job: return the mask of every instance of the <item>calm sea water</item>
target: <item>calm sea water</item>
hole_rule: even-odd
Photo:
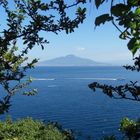
[[[140,102],[136,102],[125,100],[119,100],[111,99],[103,94],[100,90],[95,92],[88,88],[88,84],[97,81],[103,83],[114,85],[122,84],[127,82],[131,80],[140,80],[139,73],[133,72],[128,71],[123,68],[119,67],[38,67],[27,74],[30,75],[34,78],[34,80],[30,88],[32,87],[38,89],[38,94],[35,96],[29,97],[18,95],[15,96],[12,101],[12,106],[8,114],[10,114],[14,119],[19,118],[23,118],[29,116],[34,117],[32,118],[48,121],[56,121],[61,124],[66,128],[72,129],[77,135],[83,135],[79,139],[81,140],[87,138],[85,137],[90,136],[96,140],[100,139],[103,136],[113,134],[117,135],[121,139],[118,131],[120,119],[123,117],[129,117],[135,119],[140,116]]]

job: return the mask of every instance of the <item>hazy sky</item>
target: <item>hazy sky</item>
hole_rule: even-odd
[[[89,58],[96,61],[113,63],[118,64],[118,63],[125,64],[125,62],[127,62],[132,59],[132,55],[130,51],[128,50],[126,46],[127,42],[120,39],[119,38],[119,33],[117,29],[110,23],[108,23],[95,29],[94,28],[94,20],[96,16],[101,14],[107,10],[107,6],[103,6],[98,10],[100,11],[96,11],[95,7],[88,4],[87,7],[88,8],[87,17],[85,21],[82,25],[80,25],[78,29],[76,29],[74,33],[67,35],[63,32],[58,35],[51,34],[51,35],[46,33],[44,36],[47,36],[50,42],[50,44],[46,45],[45,50],[41,52],[41,49],[34,49],[32,52],[32,57],[36,57],[37,55],[41,60],[46,60],[61,56],[64,56],[69,54],[73,54],[77,56],[85,58]]]
[[[85,58],[89,58],[96,61],[103,62],[116,63],[114,64],[122,63],[120,64],[127,62],[127,61],[132,59],[132,55],[126,46],[127,42],[120,39],[119,38],[119,33],[117,29],[110,23],[108,23],[102,26],[96,28],[96,31],[94,28],[94,21],[96,16],[106,12],[108,10],[108,6],[106,4],[101,7],[97,12],[96,7],[90,4],[87,4],[86,6],[88,10],[87,13],[87,17],[83,24],[80,25],[78,29],[77,29],[72,33],[68,35],[64,32],[57,34],[59,35],[44,33],[43,36],[46,37],[51,42],[45,46],[45,50],[42,51],[40,47],[36,46],[31,52],[30,54],[30,58],[38,57],[41,61],[50,59],[71,54],[73,54],[77,56]],[[74,10],[70,10],[70,16]]]

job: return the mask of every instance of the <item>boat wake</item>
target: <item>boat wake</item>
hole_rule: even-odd
[[[56,79],[54,78],[32,78],[34,82],[35,81],[52,81]]]
[[[55,80],[55,78],[32,78],[33,81],[51,81]],[[26,81],[30,79],[25,79],[27,78],[23,79],[22,80]]]
[[[107,81],[122,81],[126,79],[122,78],[67,78],[69,79],[82,80],[94,80]]]

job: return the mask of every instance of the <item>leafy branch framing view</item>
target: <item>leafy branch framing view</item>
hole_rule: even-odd
[[[108,13],[106,13],[97,17],[95,21],[95,26],[100,26],[100,25],[105,23],[106,22],[111,22],[120,33],[120,39],[128,41],[127,45],[128,49],[132,52],[133,56],[134,56],[140,47],[140,1],[136,0],[123,0],[118,2],[114,0],[111,0],[107,2],[111,2],[110,3],[110,12]],[[104,84],[105,85],[100,84],[96,82],[89,84],[89,88],[93,89],[95,91],[96,88],[100,89],[107,95],[112,98],[119,99],[127,99],[131,100],[140,101],[140,86],[139,86],[137,81],[133,82],[131,80],[129,85],[127,82],[127,84],[114,87],[113,86]],[[134,58],[134,66],[128,66],[130,65],[123,66],[128,70],[130,70],[135,71],[133,70],[139,71],[140,69],[140,56]],[[97,8],[97,9],[105,2],[107,1],[104,0],[95,0],[95,4]]]
[[[73,32],[75,28],[78,28],[78,25],[84,21],[85,17],[85,13],[87,9],[79,7],[76,9],[74,14],[75,18],[70,18],[67,14],[67,10],[77,5],[83,5],[85,2],[85,0],[76,1],[69,5],[61,0],[56,0],[48,2],[43,2],[40,0],[15,0],[11,1],[5,0],[0,0],[0,7],[5,15],[0,15],[6,17],[4,21],[1,23],[0,30],[0,69],[0,83],[4,89],[7,94],[4,98],[0,100],[0,113],[3,114],[6,110],[7,112],[10,105],[10,99],[14,94],[19,93],[22,89],[26,87],[33,81],[30,77],[25,83],[22,79],[26,76],[26,71],[29,69],[34,68],[34,65],[37,63],[38,59],[36,58],[29,62],[27,54],[35,47],[40,45],[43,50],[48,41],[47,38],[41,36],[41,32],[47,32],[47,33],[51,32],[57,34],[62,31],[65,31],[67,34]],[[34,95],[36,92],[36,88],[31,91],[27,92],[23,92],[24,95]],[[10,84],[14,81],[15,84]],[[49,14],[47,13],[49,10]]]
[[[4,114],[4,112],[9,110],[10,105],[10,101],[11,97],[17,93],[19,93],[33,81],[30,77],[25,83],[22,79],[26,77],[26,71],[34,67],[38,60],[37,57],[30,62],[29,61],[28,54],[34,47],[39,46],[43,49],[49,41],[41,35],[42,32],[53,33],[57,34],[62,31],[65,31],[67,34],[73,32],[75,28],[78,28],[79,24],[83,22],[86,17],[86,8],[83,8],[87,0],[76,0],[73,4],[68,4],[62,0],[57,0],[46,2],[39,0],[15,0],[11,1],[5,0],[0,0],[0,7],[4,14],[0,16],[5,17],[5,21],[2,21],[0,27],[0,84],[4,89],[6,94],[1,98],[0,103],[0,114]],[[124,0],[120,1],[112,0],[105,1],[107,0],[88,0],[91,2],[95,2],[96,8],[98,9],[107,2],[110,3],[110,7],[109,12],[104,14],[97,17],[95,21],[95,26],[99,26],[107,22],[111,22],[120,33],[120,39],[128,41],[127,46],[134,56],[136,55],[140,47],[140,0]],[[107,95],[112,98],[127,99],[136,101],[140,101],[140,87],[137,82],[130,81],[130,84],[126,83],[127,84],[114,87],[110,85],[103,85],[96,82],[89,84],[89,87],[95,91],[96,89],[100,89]],[[130,140],[132,138],[137,139],[139,138],[138,132],[139,134],[139,121],[136,123],[126,119],[124,119],[121,125],[123,131]],[[134,66],[130,66],[128,65],[124,66],[126,69],[134,71],[135,70],[139,72],[140,68],[140,56],[134,57]],[[70,18],[68,14],[68,9],[76,6],[79,5],[80,7],[76,8],[74,15]],[[34,90],[23,92],[21,93],[28,96],[33,95],[37,92],[35,88]],[[128,135],[131,130],[134,130],[132,135]],[[47,14],[48,11],[51,14]]]

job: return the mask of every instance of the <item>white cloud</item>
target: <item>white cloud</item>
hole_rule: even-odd
[[[86,49],[84,47],[80,47],[76,49],[79,51],[84,51]]]

